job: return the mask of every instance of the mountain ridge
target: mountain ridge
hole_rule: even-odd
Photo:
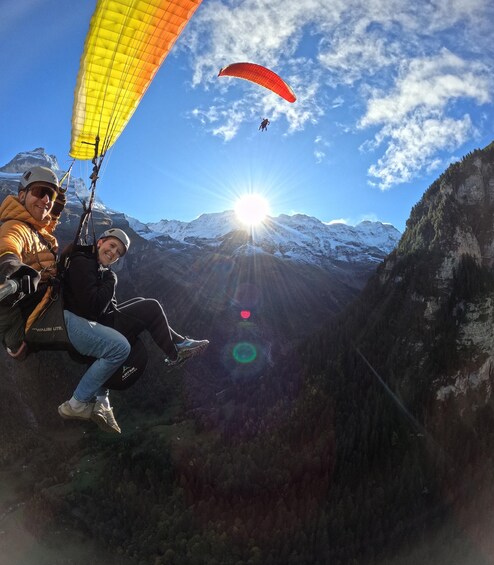
[[[315,218],[301,214],[290,216],[283,214],[277,217],[267,217],[261,225],[249,229],[242,226],[232,210],[213,214],[204,214],[189,223],[175,220],[162,220],[156,223],[143,223],[128,216],[129,225],[144,238],[150,240],[166,235],[177,241],[213,246],[216,240],[226,237],[230,232],[244,232],[246,241],[251,241],[260,251],[293,260],[324,265],[331,261],[379,263],[395,247],[402,234],[391,225],[380,222],[363,221],[355,226],[340,223],[326,224]]]

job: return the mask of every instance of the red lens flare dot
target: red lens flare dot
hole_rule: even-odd
[[[240,313],[241,318],[246,320],[250,318],[251,312],[248,310],[242,310]]]

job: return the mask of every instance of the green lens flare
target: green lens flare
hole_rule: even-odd
[[[257,357],[257,351],[255,346],[250,343],[246,342],[240,342],[234,346],[233,351],[233,357],[238,363],[247,364],[253,362]]]

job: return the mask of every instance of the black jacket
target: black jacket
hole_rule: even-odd
[[[75,314],[92,321],[98,321],[103,314],[114,308],[116,304],[115,293],[117,278],[114,272],[107,268],[100,266],[95,253],[87,252],[76,252],[71,257],[69,268],[65,271],[64,280],[64,307]]]

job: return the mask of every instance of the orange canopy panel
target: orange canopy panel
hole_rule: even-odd
[[[245,79],[260,85],[274,92],[286,100],[292,103],[296,101],[296,96],[290,87],[281,77],[271,70],[263,66],[257,64],[246,62],[238,62],[221,69],[218,76],[230,76]]]
[[[185,26],[200,4],[202,0],[99,0],[91,20],[82,55],[76,85],[72,117],[72,129],[70,155],[77,159],[92,159],[95,155],[95,142],[98,135],[100,141],[98,156],[104,153],[116,140],[124,129],[158,70]]]

